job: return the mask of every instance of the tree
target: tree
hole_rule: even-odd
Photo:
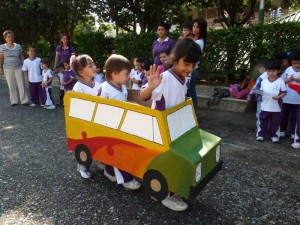
[[[98,1],[94,0],[94,11],[103,21],[108,22],[113,21],[116,25],[118,27],[128,32],[136,31],[137,22],[140,26],[142,32],[149,32],[155,30],[158,23],[163,20],[171,24],[180,24],[187,21],[192,18],[188,14],[190,7],[201,7],[206,6],[206,1],[188,0],[163,0],[165,1],[157,0],[125,0],[127,1],[119,0],[104,0]]]

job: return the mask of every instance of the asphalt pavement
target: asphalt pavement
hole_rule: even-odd
[[[166,208],[159,202],[155,202],[149,198],[143,189],[135,191],[127,191],[121,186],[109,181],[98,168],[92,166],[93,176],[89,181],[82,179],[76,169],[77,164],[74,155],[67,151],[65,133],[63,107],[58,107],[54,110],[47,110],[40,107],[32,107],[19,105],[12,107],[9,103],[8,87],[2,75],[0,77],[0,224],[88,224],[127,224],[131,225],[194,224],[204,225],[225,224],[233,225],[256,224],[279,224],[296,225],[300,224],[300,149],[294,149],[289,146],[293,141],[289,138],[282,139],[279,144],[273,144],[269,139],[259,144],[255,139],[255,115],[251,114],[206,110],[197,110],[200,127],[222,138],[222,156],[224,163],[223,168],[196,198],[189,201],[189,210],[182,212],[174,212]],[[58,99],[58,88],[54,87],[53,94],[54,98]]]

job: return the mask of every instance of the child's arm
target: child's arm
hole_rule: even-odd
[[[148,82],[148,86],[141,90],[140,95],[141,100],[145,100],[149,98],[150,97],[153,90],[157,87],[158,87],[162,80],[162,76],[160,76],[159,72],[155,64],[152,66],[150,66],[150,71],[147,77]]]
[[[42,86],[45,87],[47,87],[49,83],[50,85],[51,81],[52,83],[53,77],[50,77],[46,82],[42,82]]]
[[[281,92],[278,96],[274,96],[273,99],[278,100],[282,98],[286,95],[286,90],[285,92]]]
[[[63,81],[62,84],[64,86],[68,85],[73,82],[74,79],[72,78],[66,82]]]

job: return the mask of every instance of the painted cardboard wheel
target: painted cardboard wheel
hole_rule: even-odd
[[[89,168],[92,163],[92,157],[90,152],[87,146],[80,144],[82,145],[78,145],[75,150],[75,157],[78,163],[85,166],[87,168]]]
[[[145,174],[143,180],[143,185],[147,193],[151,196],[160,201],[164,199],[168,196],[169,191],[168,186],[168,184],[165,178],[159,171],[153,170],[148,170]]]

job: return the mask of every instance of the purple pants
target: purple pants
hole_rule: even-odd
[[[282,108],[281,116],[280,131],[282,132],[286,132],[290,134],[294,134],[295,130],[296,122],[296,118],[298,105],[293,104],[283,103]],[[287,129],[289,120],[290,118],[290,123],[289,132],[287,132]]]
[[[300,143],[300,105],[297,105],[297,111],[296,118],[296,122],[295,135],[294,142]]]
[[[123,178],[125,184],[126,183],[130,181],[133,180],[133,176],[129,173],[119,169],[119,171],[121,174]],[[108,165],[106,165],[105,168],[106,171],[109,175],[114,176],[115,176],[114,168],[112,166]]]
[[[281,112],[269,112],[261,110],[260,114],[259,115],[260,122],[259,129],[258,128],[257,136],[261,137],[265,137],[265,136],[267,132],[269,120],[270,120],[270,136],[273,137],[279,138],[280,134],[279,130],[280,126],[280,122]]]
[[[31,97],[31,102],[34,104],[39,105],[40,103],[40,99],[42,104],[45,101],[43,97],[43,92],[41,84],[41,82],[29,82],[29,90]]]

